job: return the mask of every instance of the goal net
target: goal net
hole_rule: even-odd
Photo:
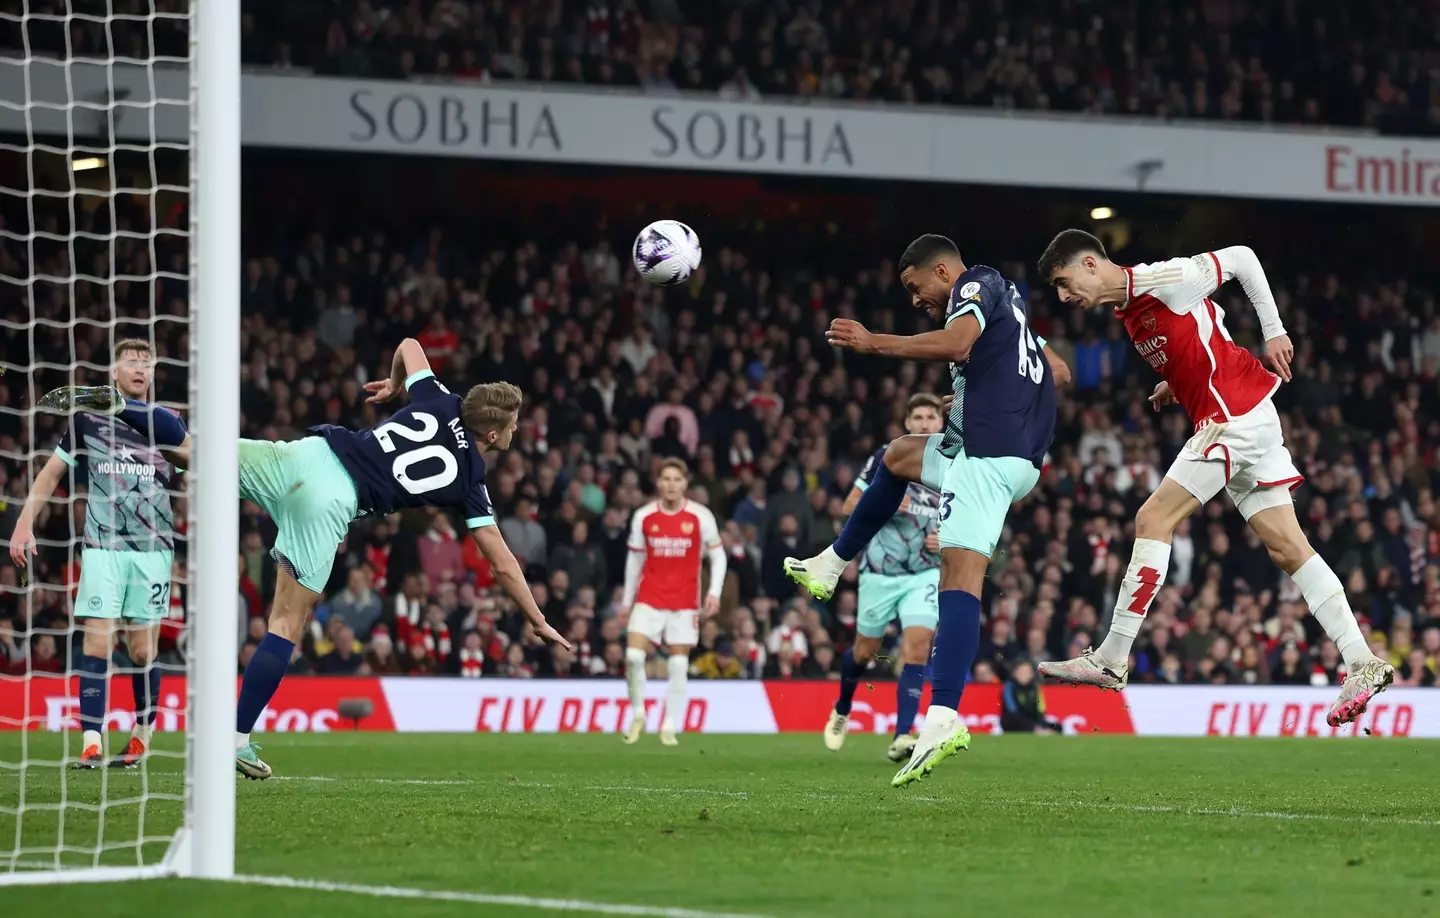
[[[219,780],[233,723],[235,658],[234,417],[223,401],[236,390],[221,374],[238,363],[207,343],[222,339],[236,351],[235,300],[216,293],[239,278],[218,244],[239,228],[214,219],[215,205],[229,205],[228,179],[198,154],[205,121],[202,16],[229,11],[238,30],[235,0],[133,0],[22,0],[0,6],[0,502],[0,535],[8,552],[0,571],[0,884],[180,874],[224,875],[233,844],[233,774]],[[197,444],[184,472],[170,463],[147,423],[39,404],[44,393],[63,386],[108,386],[184,417]],[[238,112],[232,112],[231,160],[238,193]],[[215,281],[198,268],[207,252],[222,251]],[[200,843],[212,825],[226,831],[224,843]],[[238,53],[229,80],[238,110]],[[202,349],[214,372],[199,369]],[[227,143],[222,120],[216,143]]]

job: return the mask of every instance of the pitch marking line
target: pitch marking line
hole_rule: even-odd
[[[278,888],[354,894],[372,897],[453,902],[484,905],[495,905],[651,918],[767,918],[759,915],[716,912],[682,908],[596,902],[580,900],[503,895],[341,883],[276,876],[242,876],[233,878],[237,883]]]
[[[286,781],[302,781],[326,783],[366,783],[396,785],[441,786],[467,786],[478,785],[538,789],[578,790],[606,792],[643,793],[666,795],[705,795],[745,799],[749,797],[748,792],[692,788],[656,787],[625,785],[571,785],[529,782],[514,782],[499,780],[482,781],[463,779],[403,779],[376,777],[289,776],[274,776],[267,780]]]
[[[1308,821],[1440,827],[1440,820],[1397,816],[1342,815],[1277,811],[1259,811],[1231,808],[1178,807],[1174,806],[1090,803],[1086,802],[1028,801],[1031,806],[1053,809],[1083,809],[1167,815],[1221,817],[1289,821]]]

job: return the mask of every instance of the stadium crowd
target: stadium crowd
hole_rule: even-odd
[[[688,285],[663,292],[639,281],[616,229],[549,241],[495,239],[480,249],[453,241],[454,223],[404,233],[382,224],[269,236],[244,259],[241,403],[245,435],[287,439],[322,421],[365,427],[378,421],[360,386],[390,365],[390,347],[409,334],[422,341],[440,377],[458,385],[503,378],[520,384],[529,398],[512,450],[491,459],[490,490],[505,539],[523,560],[539,606],[576,644],[574,654],[541,646],[496,587],[487,565],[451,514],[423,511],[356,522],[294,668],[295,672],[547,677],[622,675],[624,628],[618,608],[629,513],[649,497],[659,459],[682,457],[693,470],[691,496],[714,510],[730,560],[720,616],[704,624],[692,663],[699,678],[830,678],[855,629],[854,569],[828,607],[798,595],[779,563],[828,543],[843,521],[841,506],[867,456],[896,433],[908,393],[949,390],[944,368],[838,355],[820,334],[833,315],[857,315],[877,329],[917,329],[886,252],[821,273],[769,246],[717,246]],[[1440,332],[1434,292],[1394,279],[1347,283],[1327,273],[1294,273],[1270,261],[1270,276],[1297,350],[1297,379],[1278,393],[1288,440],[1307,479],[1295,497],[1313,543],[1339,571],[1374,643],[1398,665],[1404,684],[1432,685],[1440,662],[1440,509],[1433,498]],[[1124,566],[1132,517],[1190,431],[1178,408],[1152,415],[1144,399],[1153,380],[1115,320],[1064,310],[1049,290],[1029,287],[1024,261],[999,264],[1029,298],[1033,324],[1075,368],[1040,488],[1013,513],[985,593],[985,642],[976,680],[1003,679],[1013,663],[1072,656],[1102,634]],[[1131,674],[1139,682],[1338,683],[1339,657],[1230,505],[1219,499],[1177,533],[1169,580],[1147,621]],[[161,274],[151,283],[35,285],[36,348],[24,323],[0,325],[0,350],[13,373],[0,377],[0,405],[24,405],[31,353],[75,353],[98,382],[112,336],[155,334],[161,356],[158,397],[184,403],[184,326],[167,320],[104,327],[112,301],[123,317],[184,314],[183,252],[162,235],[155,244]],[[0,568],[0,667],[62,670],[76,567],[70,550],[83,510],[68,489],[45,512],[37,531],[46,545],[26,594],[13,567]],[[274,581],[270,520],[252,505],[243,511],[238,608],[243,664],[261,635]],[[0,487],[7,500],[6,535],[30,478],[59,435],[51,420],[0,410]],[[68,275],[69,246],[19,245],[0,239],[0,262],[13,277],[33,253],[38,274]],[[1258,347],[1256,319],[1239,290],[1220,293],[1236,340]],[[171,662],[185,635],[182,551],[163,645]],[[126,274],[149,273],[149,247],[120,243],[116,266]],[[150,219],[133,200],[117,208],[119,226],[140,226]],[[67,380],[61,369],[35,370],[33,392]],[[1136,261],[1159,255],[1135,245],[1116,256]],[[108,216],[100,209],[80,216],[97,233]],[[77,244],[77,263],[106,268]]]
[[[414,334],[453,386],[505,378],[529,397],[513,449],[493,459],[489,485],[504,536],[525,565],[538,604],[574,641],[574,654],[541,646],[496,587],[487,565],[450,514],[419,512],[357,521],[293,670],[300,672],[532,677],[621,676],[624,628],[618,608],[629,514],[649,497],[658,460],[682,457],[692,469],[692,497],[714,510],[730,562],[720,616],[705,623],[691,663],[699,678],[831,678],[855,628],[854,569],[828,607],[798,595],[779,563],[827,544],[843,522],[841,506],[866,458],[895,434],[909,393],[949,391],[944,368],[836,355],[821,333],[834,315],[857,316],[879,330],[917,330],[887,250],[817,261],[787,257],[782,220],[766,245],[728,241],[723,226],[703,226],[707,261],[688,285],[664,292],[643,286],[628,261],[630,225],[558,218],[543,232],[481,232],[456,214],[421,225],[370,217],[280,222],[248,232],[242,289],[242,433],[263,438],[298,437],[317,422],[368,426],[378,421],[360,386],[389,366],[391,346]],[[372,76],[550,80],[715,91],[740,100],[772,93],[1356,125],[1396,110],[1429,119],[1439,101],[1421,5],[1378,4],[1361,16],[1342,3],[1021,3],[926,3],[476,2],[300,1],[253,5],[243,24],[248,62]],[[1395,271],[1345,276],[1276,242],[1262,254],[1297,351],[1297,378],[1276,396],[1304,482],[1295,497],[1312,542],[1341,575],[1373,641],[1409,685],[1433,685],[1440,668],[1440,510],[1432,493],[1440,459],[1440,323],[1434,290]],[[1003,679],[1015,663],[1073,656],[1103,633],[1126,560],[1132,517],[1190,431],[1178,408],[1152,415],[1144,399],[1154,379],[1113,319],[1068,312],[1027,280],[1034,252],[1010,251],[999,266],[1028,296],[1033,324],[1074,367],[1075,384],[1062,393],[1060,427],[1038,490],[1014,512],[989,579],[980,681]],[[158,342],[158,398],[186,402],[188,283],[181,203],[135,195],[94,210],[0,202],[4,225],[41,231],[0,233],[0,273],[11,279],[85,274],[115,281],[30,282],[34,322],[0,322],[0,538],[8,535],[33,473],[59,437],[55,422],[23,410],[36,393],[69,380],[68,357],[81,363],[80,382],[99,382],[113,340],[138,334]],[[1148,618],[1132,669],[1132,681],[1338,684],[1339,656],[1230,506],[1217,500],[1177,533],[1168,581]],[[26,589],[14,567],[0,567],[0,671],[65,670],[84,487],[65,487],[40,518],[41,553]],[[243,510],[237,617],[243,666],[262,633],[274,582],[271,521],[252,505]],[[185,639],[183,549],[161,650],[174,663]],[[1258,324],[1236,289],[1221,293],[1235,339],[1258,349]],[[103,51],[89,21],[74,21],[72,52]],[[1139,237],[1114,253],[1121,262],[1168,256]],[[174,46],[184,20],[155,19],[154,48]],[[1311,43],[1276,39],[1303,14]],[[1375,61],[1356,54],[1360,45],[1387,50]],[[41,353],[68,359],[35,367]]]
[[[782,0],[762,3],[710,0],[292,0],[284,4],[250,2],[244,24],[242,53],[246,63],[366,77],[551,82],[639,88],[646,93],[705,92],[744,102],[772,96],[822,97],[867,102],[938,104],[1300,124],[1394,126],[1414,132],[1440,123],[1440,80],[1430,4],[1223,0],[1137,0],[1103,4],[1070,0]]]

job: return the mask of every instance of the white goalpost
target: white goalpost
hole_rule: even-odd
[[[83,458],[58,450],[72,470],[34,517],[37,554],[23,570],[0,563],[0,885],[93,882],[169,876],[228,879],[235,875],[234,715],[237,654],[237,440],[239,432],[240,17],[238,0],[22,0],[0,5],[0,394],[0,541],[10,542],[23,503],[61,440]],[[143,521],[157,539],[174,544],[173,582],[142,583],[154,608],[168,601],[172,619],[160,626],[158,714],[147,754],[133,768],[73,769],[82,759],[78,664],[87,618],[74,607],[87,546],[124,528],[86,527],[87,513],[119,515],[125,499],[105,490],[94,455],[133,457],[130,451],[86,439],[78,422],[34,409],[49,387],[108,384],[117,341],[148,342],[157,363],[151,399],[182,414],[194,441],[189,469],[170,478],[173,525]],[[88,670],[89,686],[108,681],[106,760],[119,759],[140,693],[150,670],[126,651],[125,628],[119,628],[119,648],[102,674]]]

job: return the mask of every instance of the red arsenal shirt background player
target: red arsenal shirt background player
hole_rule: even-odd
[[[677,720],[673,713],[683,711],[689,671],[689,653],[697,643],[701,610],[707,619],[718,612],[727,563],[714,516],[708,508],[684,497],[690,480],[687,464],[677,458],[663,460],[656,483],[658,499],[637,509],[631,519],[621,616],[627,620],[626,675],[632,710],[631,722],[624,737],[626,743],[636,743],[645,728],[644,690],[646,661],[657,644],[666,647],[668,682],[659,738],[664,745],[676,745]],[[702,606],[700,571],[702,554],[708,555],[710,563],[709,589]]]
[[[1054,286],[1062,302],[1088,309],[1113,306],[1141,356],[1162,378],[1150,400],[1156,410],[1178,402],[1189,415],[1195,430],[1160,484],[1136,513],[1134,549],[1119,592],[1109,632],[1100,647],[1069,661],[1040,664],[1041,673],[1062,681],[1120,689],[1128,682],[1131,649],[1147,611],[1164,584],[1175,528],[1223,488],[1281,568],[1294,579],[1310,609],[1343,656],[1348,675],[1327,719],[1331,726],[1348,723],[1364,712],[1371,698],[1394,682],[1395,668],[1373,654],[1362,635],[1339,578],[1311,546],[1299,524],[1290,493],[1303,480],[1285,446],[1279,417],[1270,396],[1290,376],[1294,349],[1282,323],[1264,270],[1252,249],[1240,245],[1152,264],[1123,267],[1111,262],[1100,239],[1074,228],[1057,235],[1039,260],[1039,275]],[[1231,338],[1212,292],[1231,279],[1238,281],[1256,310],[1273,374]]]

